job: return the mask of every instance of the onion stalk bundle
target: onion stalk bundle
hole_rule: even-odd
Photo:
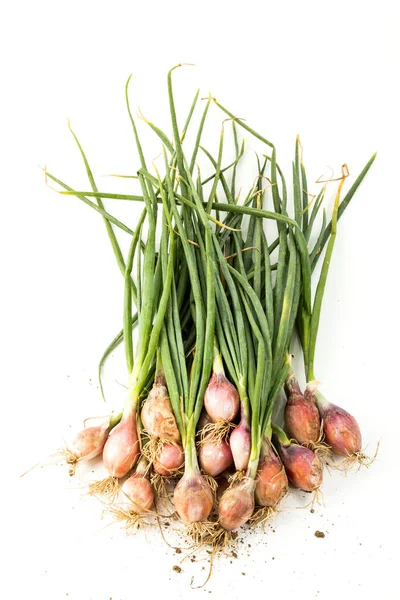
[[[170,247],[162,293],[160,288],[161,280],[161,265],[156,262],[156,238],[157,204],[152,187],[148,186],[143,176],[138,175],[145,201],[148,229],[142,267],[140,258],[137,262],[138,280],[136,293],[132,294],[132,270],[136,250],[141,237],[142,228],[138,226],[129,249],[124,278],[124,341],[129,385],[120,423],[112,430],[103,450],[103,462],[112,477],[121,478],[128,474],[138,460],[140,453],[140,432],[138,424],[138,412],[140,404],[140,397],[144,389],[154,362],[169,298],[174,262],[174,238],[172,234],[169,239]],[[132,299],[135,301],[138,314],[138,335],[135,356],[133,352],[132,324]]]
[[[362,453],[362,439],[359,425],[353,416],[343,409],[329,402],[319,390],[319,383],[316,379],[314,369],[316,346],[322,305],[327,278],[337,234],[337,222],[375,159],[374,154],[342,201],[341,193],[348,171],[347,165],[343,165],[333,208],[331,223],[319,236],[316,246],[310,255],[313,270],[323,247],[327,242],[327,247],[323,261],[320,275],[315,294],[312,311],[308,313],[304,310],[303,299],[300,300],[297,322],[297,328],[303,351],[307,385],[303,396],[293,372],[287,378],[285,388],[288,399],[285,416],[287,429],[299,442],[318,447],[320,440],[324,440],[323,449],[346,457],[346,466],[348,467],[355,463],[369,465],[371,461]],[[304,167],[302,166],[303,177],[305,177]],[[318,437],[318,428],[322,430]],[[316,212],[319,208],[318,202]]]
[[[148,169],[128,99],[128,81],[125,94],[140,164],[134,176],[140,187],[138,195],[103,193],[99,191],[80,143],[73,133],[82,155],[92,191],[77,191],[47,172],[48,177],[102,215],[124,283],[123,327],[104,352],[99,365],[100,386],[102,365],[116,345],[124,343],[127,368],[128,388],[123,411],[96,430],[83,429],[70,448],[77,460],[103,454],[103,461],[111,477],[123,481],[118,494],[121,512],[150,513],[157,499],[157,489],[152,489],[150,474],[170,480],[174,476],[173,502],[177,513],[191,535],[198,540],[218,540],[247,522],[256,523],[258,509],[268,515],[276,508],[288,489],[288,481],[307,492],[317,491],[322,481],[322,464],[318,454],[321,426],[327,443],[333,451],[362,462],[360,429],[352,416],[325,400],[315,384],[314,358],[323,295],[339,219],[374,161],[374,154],[341,203],[340,198],[346,172],[340,178],[331,221],[327,224],[324,210],[321,230],[311,251],[308,247],[327,186],[323,187],[311,206],[298,138],[293,165],[293,216],[289,204],[288,188],[277,158],[275,145],[210,97],[206,102],[192,152],[184,153],[184,141],[199,97],[197,91],[182,131],[179,131],[172,84],[173,68],[168,75],[168,94],[173,141],[155,124],[145,121],[162,144],[163,169]],[[237,171],[245,147],[239,143],[238,126],[266,145],[268,153],[257,160],[257,178],[241,205],[238,201]],[[216,159],[200,142],[211,102],[226,114],[232,126],[235,154],[233,162],[223,167],[227,124],[223,122]],[[144,208],[134,230],[105,210],[103,200],[144,202]],[[303,395],[291,364],[290,346],[294,330],[298,331],[304,355],[307,385]],[[276,399],[284,387],[288,399],[285,412],[286,432],[272,421]],[[216,508],[211,479],[222,476],[224,482],[233,463],[236,469]],[[316,293],[312,299],[311,277],[325,244],[326,249]],[[131,236],[129,251],[125,260],[115,234],[116,228]],[[197,163],[200,149],[212,166],[213,174],[204,179]],[[263,227],[266,220],[276,224],[277,236],[271,244]],[[268,189],[272,198],[273,211],[264,207]],[[209,423],[202,423],[205,410]],[[196,431],[201,439],[196,445]]]

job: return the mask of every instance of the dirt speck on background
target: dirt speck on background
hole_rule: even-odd
[[[325,538],[325,533],[317,530],[314,535],[316,536],[314,537],[321,538]]]
[[[174,571],[178,573],[181,573],[182,569],[182,568],[177,565],[174,565],[173,568]]]

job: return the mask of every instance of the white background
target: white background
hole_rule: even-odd
[[[1,8],[1,90],[0,133],[1,157],[1,391],[3,413],[2,458],[2,546],[6,556],[5,573],[0,580],[2,598],[125,600],[149,593],[163,598],[229,594],[232,599],[248,594],[271,596],[285,594],[301,599],[398,597],[398,509],[397,505],[399,392],[397,383],[398,295],[398,159],[399,121],[398,117],[399,21],[394,2],[288,2],[110,2],[37,2],[9,2]],[[133,72],[132,105],[169,132],[165,78],[169,68],[182,60],[198,66],[177,70],[174,77],[179,111],[183,116],[197,87],[208,92],[275,142],[283,167],[290,168],[295,135],[300,133],[311,180],[346,161],[354,177],[374,151],[379,151],[375,164],[341,223],[328,283],[319,340],[316,369],[327,396],[356,415],[371,454],[381,438],[380,454],[372,468],[355,473],[326,475],[324,487],[325,506],[300,510],[308,501],[300,494],[291,497],[266,534],[246,539],[238,559],[219,561],[209,585],[193,592],[189,587],[192,574],[201,584],[206,563],[184,562],[179,576],[171,569],[180,559],[153,533],[128,539],[118,526],[100,520],[102,507],[84,497],[84,486],[70,479],[62,467],[37,468],[20,480],[18,476],[73,436],[85,417],[105,413],[96,381],[97,360],[105,346],[121,326],[123,285],[100,218],[76,199],[60,196],[45,187],[41,164],[73,186],[89,188],[80,158],[67,127],[67,117],[82,141],[101,189],[131,190],[130,184],[103,177],[110,173],[134,173],[138,164],[124,103],[124,83]],[[117,353],[109,367],[107,391],[116,405],[123,395],[124,371],[123,356]],[[151,159],[161,151],[157,140],[142,122],[139,127]],[[107,204],[133,228],[136,207]],[[224,116],[213,106],[209,121],[218,132]],[[216,153],[216,137],[206,137],[209,149]],[[313,536],[316,529],[326,532],[323,540]]]

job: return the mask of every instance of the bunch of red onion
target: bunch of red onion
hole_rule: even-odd
[[[341,191],[348,171],[342,167],[331,219],[311,245],[313,229],[325,192],[318,193],[311,211],[300,142],[297,138],[292,172],[294,213],[291,217],[286,198],[286,185],[273,144],[214,101],[233,120],[236,158],[229,167],[224,168],[224,128],[220,136],[217,159],[207,153],[215,170],[210,179],[193,178],[203,128],[211,98],[205,109],[193,151],[187,157],[182,143],[194,112],[197,95],[183,129],[179,130],[172,85],[172,70],[167,77],[173,139],[149,122],[163,145],[164,173],[149,173],[132,113],[129,109],[140,161],[136,173],[139,195],[106,194],[108,199],[142,200],[144,209],[133,231],[105,210],[99,192],[75,192],[48,173],[49,177],[82,200],[93,195],[98,204],[90,203],[103,217],[124,282],[123,329],[106,352],[124,341],[129,387],[122,413],[95,423],[88,422],[69,447],[69,463],[100,456],[118,491],[114,505],[126,515],[152,515],[158,492],[151,486],[150,473],[156,473],[152,481],[168,481],[176,512],[188,529],[197,533],[213,524],[218,530],[232,531],[249,522],[257,510],[276,509],[290,486],[315,494],[322,484],[323,466],[320,455],[322,444],[348,459],[361,455],[361,432],[355,419],[348,412],[328,402],[316,387],[313,369],[321,307],[339,219],[372,164],[373,156],[342,202]],[[243,203],[237,203],[236,168],[241,156],[235,127],[242,126],[272,149],[257,167],[256,182]],[[296,327],[303,351],[307,385],[303,394],[291,366],[288,353]],[[271,422],[274,403],[283,386],[287,397],[284,430]],[[131,236],[128,254],[122,252],[113,228],[118,226]],[[216,507],[212,486],[214,478],[229,482]],[[278,233],[277,241],[268,240],[263,224],[266,219],[276,222]],[[270,182],[274,210],[263,210],[265,179]],[[311,277],[319,257],[325,257],[314,294]],[[75,135],[93,190],[97,190],[86,156]],[[277,265],[270,265],[273,249],[277,248]],[[222,173],[231,167],[230,186]],[[226,202],[218,202],[222,189]],[[134,347],[133,327],[138,329]],[[211,190],[203,187],[212,179]]]

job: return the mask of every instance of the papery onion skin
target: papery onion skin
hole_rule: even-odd
[[[102,452],[108,437],[108,427],[100,426],[95,427],[89,427],[80,431],[73,441],[69,449],[74,454],[78,460],[83,459],[88,460],[99,456]]]
[[[255,501],[254,497],[255,481],[248,477],[244,477],[239,483],[235,484],[224,492],[221,497],[219,503],[219,522],[221,527],[229,531],[235,530],[248,521],[251,517],[254,511]]]
[[[280,460],[274,451],[269,440],[265,440],[263,446],[256,478],[255,498],[257,506],[270,507],[274,507],[279,503],[282,498],[288,491],[288,479],[284,468]]]
[[[323,428],[325,440],[335,453],[345,456],[350,456],[361,452],[362,448],[362,435],[358,424],[355,418],[345,410],[333,404],[329,403],[327,406],[320,409],[323,422]]]
[[[122,509],[129,510],[133,510],[138,513],[146,512],[152,508],[154,504],[154,493],[151,485],[148,479],[142,475],[135,473],[127,479],[122,486],[120,497],[118,504]]]
[[[284,444],[278,441],[277,445],[279,453],[288,477],[295,487],[299,488],[305,491],[310,492],[317,490],[320,486],[323,480],[322,465],[320,459],[309,449],[303,446],[295,444]]]
[[[217,373],[213,372],[204,396],[204,406],[207,412],[214,422],[223,421],[232,421],[237,415],[239,408],[239,397],[237,389],[229,381],[223,373]]]
[[[179,444],[166,442],[161,445],[157,452],[153,462],[153,467],[154,471],[163,476],[167,476],[183,466],[185,458],[182,446]]]
[[[199,463],[204,472],[212,477],[216,477],[219,475],[233,463],[233,458],[229,442],[222,440],[220,442],[213,440],[206,440],[202,442],[198,451]]]
[[[155,438],[166,439],[177,442],[180,441],[180,435],[176,420],[171,407],[167,388],[161,383],[155,383],[152,388],[143,406],[141,413],[141,419],[144,427],[151,437]]]
[[[242,419],[238,426],[232,431],[230,438],[230,446],[235,466],[238,471],[245,471],[248,465],[251,451],[251,433],[249,428]]]
[[[113,429],[109,435],[103,450],[103,462],[108,471],[111,476],[118,478],[124,477],[133,467],[137,462],[140,452],[140,448],[138,435],[136,411],[134,410],[125,414],[119,424]]]
[[[313,395],[307,388],[303,396],[297,381],[294,376],[290,376],[285,384],[285,389],[287,400],[285,411],[285,422],[286,430],[290,438],[296,439],[300,444],[309,443],[316,443],[320,437],[321,422],[319,412]]]
[[[174,503],[176,510],[183,521],[188,524],[207,520],[211,512],[213,504],[213,496],[210,488],[201,474],[190,471],[182,477],[175,488],[174,495]]]

